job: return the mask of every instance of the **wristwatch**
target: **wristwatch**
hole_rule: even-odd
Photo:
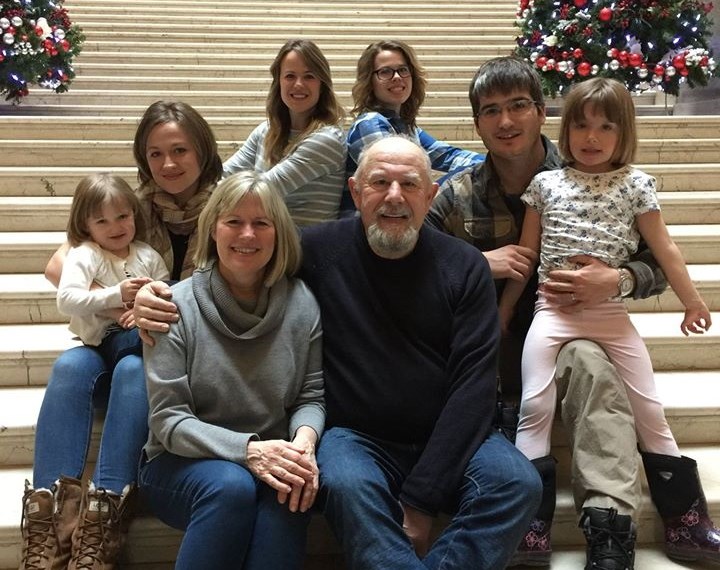
[[[618,284],[618,297],[622,298],[626,298],[631,296],[635,288],[635,276],[629,269],[622,267],[618,268],[619,273]]]

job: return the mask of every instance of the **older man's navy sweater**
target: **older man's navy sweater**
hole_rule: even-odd
[[[453,506],[467,462],[491,431],[496,392],[496,355],[499,336],[495,291],[488,264],[480,252],[468,244],[427,227],[423,227],[415,250],[400,260],[381,259],[370,250],[361,221],[355,218],[321,224],[303,231],[303,267],[301,276],[314,292],[321,308],[327,415],[327,427],[342,426],[391,442],[414,443],[425,449],[403,485],[401,497],[404,502],[430,513]]]

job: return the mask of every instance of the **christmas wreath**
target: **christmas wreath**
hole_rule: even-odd
[[[6,100],[17,103],[28,94],[28,84],[36,84],[59,93],[67,91],[69,84],[75,75],[72,66],[72,60],[80,51],[84,37],[78,26],[71,23],[66,10],[62,6],[62,0],[0,0],[0,93],[6,96]]]
[[[533,63],[540,73],[545,94],[552,96],[562,92],[572,84],[595,75],[610,77],[623,82],[631,92],[641,92],[652,89],[676,95],[681,84],[686,83],[690,86],[706,85],[710,77],[718,74],[717,66],[708,47],[711,25],[709,14],[712,9],[712,3],[696,0],[520,0],[516,23],[521,30],[517,40],[516,54]]]

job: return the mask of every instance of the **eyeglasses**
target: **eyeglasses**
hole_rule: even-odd
[[[401,78],[408,78],[411,74],[411,70],[408,66],[404,65],[397,68],[386,67],[382,67],[378,69],[373,71],[380,81],[389,81],[394,78],[396,73]]]
[[[490,120],[498,118],[501,114],[503,110],[506,110],[511,117],[519,117],[529,112],[533,106],[537,105],[536,101],[529,99],[522,98],[510,101],[501,106],[499,105],[491,105],[481,108],[476,116],[484,120]]]

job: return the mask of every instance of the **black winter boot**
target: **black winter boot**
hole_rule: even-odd
[[[707,505],[698,474],[696,461],[688,457],[676,457],[645,452],[641,452],[652,499],[663,521],[665,529],[665,546],[667,555],[671,558],[686,561],[707,560],[720,563],[720,532],[709,517]]]
[[[634,566],[636,529],[630,515],[618,515],[616,510],[612,508],[584,508],[579,525],[583,530],[587,542],[585,570],[633,570]]]
[[[552,552],[551,545],[551,529],[556,503],[556,461],[553,456],[549,455],[531,461],[540,474],[543,485],[543,490],[541,502],[535,517],[517,549],[507,566],[510,567],[522,565],[527,566],[549,566]]]

